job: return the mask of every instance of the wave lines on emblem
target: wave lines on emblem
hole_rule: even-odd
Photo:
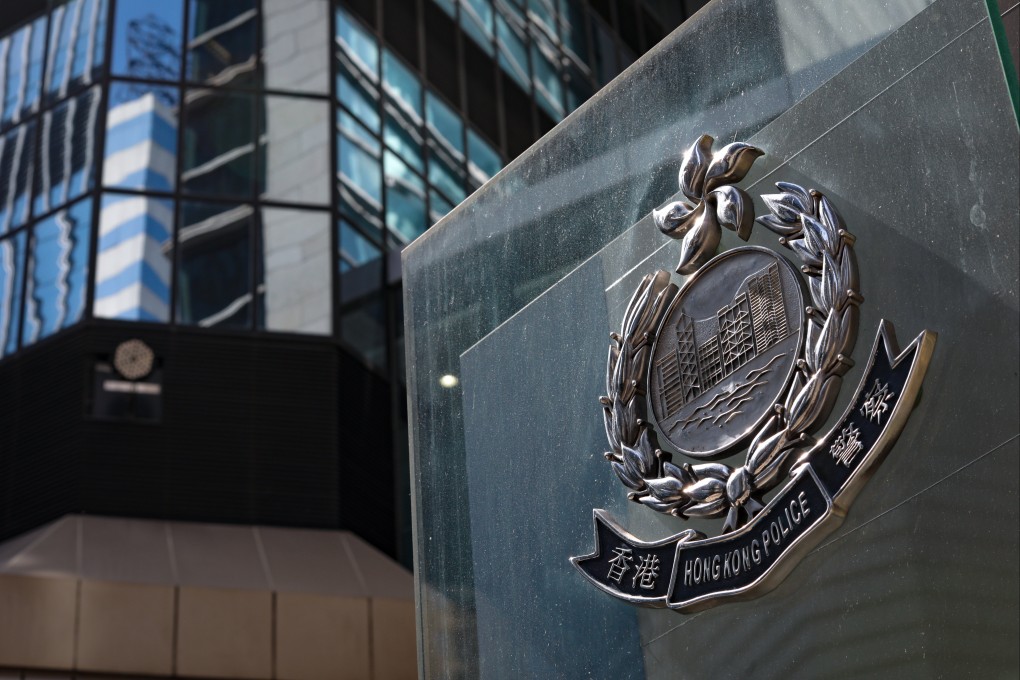
[[[686,418],[678,418],[667,430],[671,432],[680,426],[681,432],[692,428],[696,429],[707,423],[719,427],[725,425],[742,412],[739,408],[742,404],[753,400],[752,392],[757,388],[766,386],[769,381],[761,379],[772,371],[772,366],[788,352],[783,352],[774,356],[764,365],[749,371],[745,377],[729,387],[725,388],[708,402],[695,408]],[[720,406],[723,410],[717,411]]]

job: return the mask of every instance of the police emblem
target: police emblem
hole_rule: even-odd
[[[643,278],[625,312],[621,332],[611,334],[605,395],[601,399],[609,447],[606,457],[633,502],[681,518],[724,518],[720,533],[712,538],[691,528],[658,541],[642,541],[626,531],[603,510],[594,509],[595,551],[570,560],[591,582],[608,593],[632,603],[687,612],[701,610],[727,599],[753,599],[775,586],[792,570],[798,558],[838,527],[857,493],[894,443],[913,408],[937,337],[926,329],[900,352],[890,323],[882,320],[862,381],[847,410],[825,436],[816,436],[834,407],[856,343],[861,297],[854,239],[833,204],[822,194],[791,183],[777,182],[778,194],[761,196],[770,213],[755,219],[751,196],[736,186],[763,151],[745,143],[732,143],[712,154],[713,138],[703,134],[685,153],[678,178],[684,198],[654,212],[654,222],[664,233],[681,241],[678,273],[689,277],[680,288],[661,270]],[[725,227],[747,241],[756,222],[773,231],[800,262],[798,267],[768,248],[744,246],[714,256]],[[732,455],[746,447],[743,466],[734,467],[710,460]],[[694,462],[672,460],[675,453]]]

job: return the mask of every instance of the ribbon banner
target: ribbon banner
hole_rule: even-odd
[[[594,584],[611,595],[635,604],[692,612],[710,607],[726,599],[752,599],[775,587],[794,567],[798,560],[841,524],[851,503],[899,436],[915,403],[935,345],[936,333],[924,331],[900,353],[891,323],[881,321],[867,369],[849,407],[830,432],[796,461],[789,481],[749,523],[734,532],[702,540],[692,529],[654,542],[642,541],[626,531],[603,510],[594,509],[595,549],[590,555],[570,558],[573,564]]]

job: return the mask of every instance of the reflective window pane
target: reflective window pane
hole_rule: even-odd
[[[435,190],[430,190],[429,196],[430,212],[430,223],[435,224],[447,214],[452,211],[455,206]]]
[[[572,65],[567,72],[567,84],[566,88],[567,106],[569,112],[577,108],[593,95],[591,84],[587,76],[579,69]]]
[[[381,123],[378,110],[379,93],[378,88],[379,55],[377,42],[373,36],[345,11],[338,9],[336,17],[337,29],[337,40],[341,48],[338,53],[337,74],[337,97],[359,120],[373,131],[378,133]]]
[[[541,40],[532,44],[532,63],[534,70],[534,81],[536,97],[539,104],[554,120],[560,120],[564,115],[562,86],[556,64],[558,60],[557,53],[554,47]]]
[[[352,54],[361,69],[367,73],[376,74],[378,70],[378,47],[375,38],[355,19],[342,9],[337,9],[337,39],[344,51]]]
[[[408,120],[398,115],[394,116],[387,115],[384,128],[384,140],[388,147],[399,153],[401,157],[419,172],[424,172],[424,158],[422,146],[423,142],[419,128],[410,124]]]
[[[35,154],[36,132],[36,123],[33,121],[0,135],[0,235],[25,223],[29,217],[30,199],[30,185]]]
[[[258,14],[256,0],[190,0],[187,48],[187,79],[196,82],[205,82],[216,85],[255,85],[257,25]]]
[[[46,39],[47,17],[40,18],[7,35],[0,38],[0,98],[0,130],[17,123],[27,114],[38,109]]]
[[[555,40],[557,38],[556,27],[556,14],[554,6],[555,0],[528,0],[527,5],[529,15],[538,27],[545,32],[547,36]]]
[[[377,140],[350,116],[339,110],[338,115],[338,166],[337,173],[341,212],[346,218],[355,223],[366,233],[381,242],[383,238],[381,149]]]
[[[330,38],[328,34],[329,20],[328,16],[329,4],[320,0],[262,0],[262,60],[266,88],[290,90],[327,94],[329,86],[329,56]]]
[[[266,330],[329,335],[332,331],[331,277],[332,273],[331,242],[331,219],[328,212],[267,208],[262,209],[261,225],[259,281],[256,288],[260,302],[259,307],[258,327]]]
[[[380,119],[378,109],[378,96],[377,79],[374,71],[369,73],[361,69],[350,53],[341,50],[339,54],[339,61],[337,65],[337,95],[340,102],[365,125],[373,131],[378,132],[380,125]]]
[[[459,204],[466,196],[464,188],[464,176],[459,164],[453,164],[447,155],[434,152],[430,152],[428,177],[429,183],[441,190],[454,204]]]
[[[480,184],[486,181],[497,173],[502,167],[502,161],[497,151],[479,135],[469,128],[468,133],[468,170],[473,179]]]
[[[92,203],[90,199],[73,204],[33,226],[30,242],[22,340],[25,345],[33,343],[75,323],[81,318],[84,308],[88,273]]]
[[[112,60],[112,74],[155,80],[178,81],[180,73],[184,0],[117,0],[115,9]]]
[[[387,102],[391,102],[403,112],[407,118],[417,125],[421,125],[421,84],[417,76],[409,69],[394,55],[387,49],[384,53],[383,66],[383,85],[387,98]]]
[[[46,70],[46,89],[51,98],[62,98],[82,86],[90,84],[98,78],[103,66],[107,10],[106,0],[71,0],[54,8],[51,14],[50,33],[50,55]]]
[[[585,16],[578,0],[559,0],[560,16],[559,26],[563,45],[581,64],[586,63],[588,56],[587,39],[584,18]]]
[[[611,31],[598,19],[594,15],[590,14],[591,19],[590,23],[593,37],[594,72],[601,86],[608,84],[621,70],[617,57],[615,43]]]
[[[378,142],[361,127],[354,118],[339,111],[338,116],[340,132],[338,141],[339,177],[341,186],[378,210],[382,208],[382,179],[380,149]]]
[[[523,29],[507,20],[502,14],[497,14],[496,20],[497,32],[497,43],[499,51],[498,60],[500,67],[509,75],[527,92],[530,88],[529,83],[530,79],[528,69],[528,56]]]
[[[384,161],[386,192],[386,224],[393,243],[400,246],[410,242],[424,231],[427,226],[425,200],[425,182],[394,154],[388,151],[384,155]]]
[[[139,195],[105,194],[101,203],[95,277],[94,317],[139,321],[169,322],[172,259],[173,205],[171,200]]]
[[[381,263],[382,252],[371,239],[364,235],[347,220],[339,220],[339,245],[340,249],[339,262],[340,272],[345,275],[352,271],[373,263]]]
[[[179,99],[177,87],[115,82],[111,83],[103,166],[103,184],[108,187],[172,191],[175,185]]]
[[[251,223],[255,212],[250,205],[232,205],[192,202],[183,202],[180,207],[177,240],[179,255],[177,277],[176,318],[179,323],[218,328],[250,328],[252,320],[251,261]]]
[[[434,0],[435,3],[446,13],[452,18],[455,18],[456,14],[455,15],[456,10],[455,7],[454,0]]]
[[[80,196],[92,188],[96,145],[96,123],[101,102],[101,90],[97,85],[89,90],[60,104],[53,109],[43,114],[39,157],[34,184],[34,214],[44,213]]]
[[[494,14],[490,0],[461,0],[461,24],[466,33],[489,55],[493,55],[493,48],[492,43]]]
[[[13,353],[18,347],[18,328],[20,316],[22,276],[26,235],[24,231],[0,241],[0,357]]]
[[[340,336],[344,343],[362,362],[371,367],[384,370],[387,364],[386,339],[386,314],[381,290],[377,290],[361,299],[342,305],[340,315]]]
[[[458,155],[463,153],[464,149],[463,142],[463,122],[459,115],[436,95],[429,91],[426,95],[426,120],[429,131],[438,139],[442,141],[444,146]]]
[[[328,204],[330,196],[330,184],[331,107],[328,101],[294,97],[264,96],[261,109],[263,117],[260,143],[264,147],[259,156],[261,165],[260,180],[262,185],[260,193],[263,198],[300,203]]]
[[[253,96],[242,93],[202,89],[188,91],[184,101],[185,125],[183,141],[182,187],[186,192],[219,195],[249,196],[253,190],[255,145],[254,141]]]

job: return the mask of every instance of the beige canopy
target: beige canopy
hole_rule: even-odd
[[[30,669],[142,675],[153,677],[244,678],[413,678],[416,670],[412,574],[350,532],[141,520],[86,516],[67,516],[0,545],[0,678],[17,678]]]

